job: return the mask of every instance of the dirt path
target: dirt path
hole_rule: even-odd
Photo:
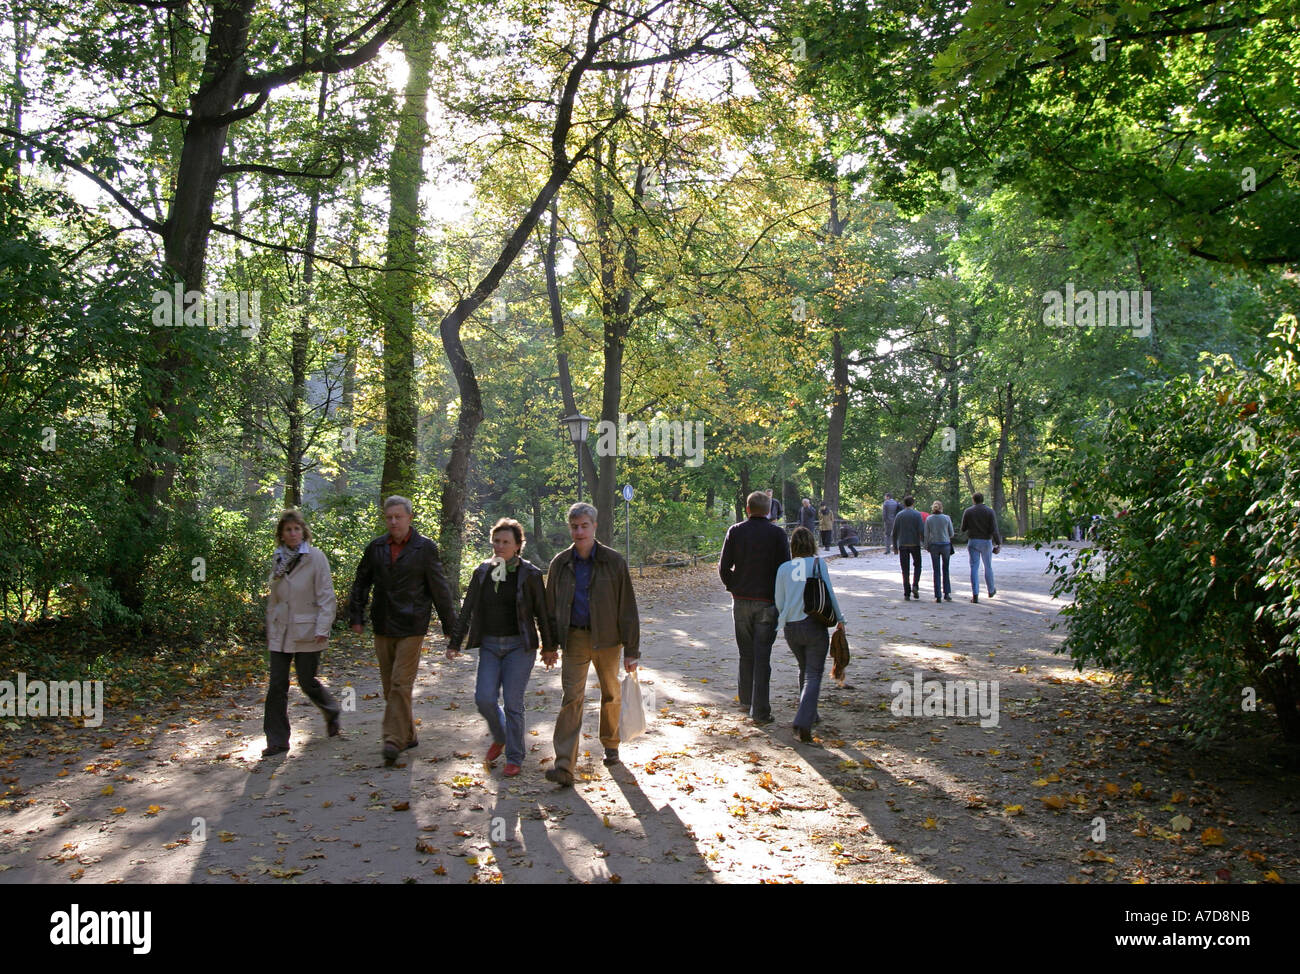
[[[797,670],[782,637],[773,650],[773,705],[778,723],[756,729],[734,705],[736,658],[728,598],[709,566],[640,581],[645,673],[661,708],[647,736],[622,748],[625,764],[611,773],[600,764],[593,675],[584,731],[592,734],[575,789],[558,790],[543,779],[560,692],[559,671],[535,667],[528,697],[529,755],[523,775],[511,782],[480,763],[489,739],[473,704],[474,656],[448,663],[439,652],[426,655],[415,693],[422,744],[389,770],[380,763],[378,673],[360,641],[330,649],[324,676],[336,692],[348,682],[357,689],[357,712],[344,715],[344,736],[327,740],[319,717],[295,689],[291,691],[292,752],[261,762],[261,694],[253,690],[221,703],[178,701],[159,714],[109,714],[97,730],[57,728],[0,755],[0,882],[849,882],[884,882],[1295,881],[1300,798],[1296,777],[1241,749],[1194,750],[1178,734],[1174,707],[1071,667],[1050,651],[1057,641],[1043,553],[1007,548],[996,559],[998,597],[970,604],[965,552],[953,558],[955,603],[902,602],[897,560],[877,550],[831,564],[855,656],[846,686],[824,685],[817,747],[794,743],[789,726],[797,698]],[[998,681],[998,718],[896,715],[893,682],[918,679]]]

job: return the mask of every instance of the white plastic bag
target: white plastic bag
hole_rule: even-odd
[[[621,693],[622,702],[619,731],[620,742],[628,742],[644,734],[647,728],[648,716],[654,709],[654,691],[640,686],[639,670],[624,674],[622,678]]]

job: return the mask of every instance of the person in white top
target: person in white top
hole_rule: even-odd
[[[844,617],[838,605],[825,563],[816,557],[817,550],[816,539],[809,529],[801,526],[793,531],[790,541],[792,560],[781,565],[776,576],[775,601],[779,612],[778,623],[798,663],[800,684],[800,698],[793,724],[796,736],[804,743],[812,743],[811,726],[820,720],[817,706],[829,645],[829,629],[806,615],[804,607],[804,592],[807,582],[817,575],[825,582],[839,630],[844,631]]]
[[[300,513],[289,509],[282,514],[276,526],[277,546],[270,575],[266,622],[270,677],[264,708],[265,757],[289,751],[290,730],[287,709],[290,665],[295,669],[300,688],[323,713],[328,736],[338,736],[341,707],[315,675],[338,608],[328,561],[323,552],[309,544],[310,531]]]

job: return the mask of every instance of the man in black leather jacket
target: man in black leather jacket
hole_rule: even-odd
[[[384,513],[389,533],[369,543],[358,566],[347,609],[353,632],[362,633],[367,596],[374,587],[370,613],[386,706],[383,722],[383,759],[391,765],[402,751],[416,746],[417,741],[412,714],[412,693],[422,646],[431,621],[432,610],[436,608],[444,634],[452,633],[456,620],[451,590],[443,571],[436,544],[412,528],[412,508],[408,499],[394,495],[384,502]]]

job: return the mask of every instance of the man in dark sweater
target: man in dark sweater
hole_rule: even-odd
[[[910,494],[903,498],[903,508],[896,516],[893,523],[892,541],[899,555],[906,601],[914,597],[919,601],[919,581],[921,573],[921,559],[920,555],[924,529],[924,520],[914,506],[915,500]],[[911,561],[914,571],[909,579],[909,560]]]
[[[974,504],[963,511],[960,530],[968,535],[967,547],[970,564],[972,595],[971,601],[977,604],[979,596],[979,562],[983,561],[985,578],[989,597],[996,595],[992,565],[992,555],[1000,551],[1001,539],[996,515],[992,509],[983,504],[983,494],[975,493],[972,497]]]
[[[790,560],[789,542],[784,530],[768,521],[769,499],[765,493],[757,491],[747,497],[747,519],[732,526],[727,532],[719,562],[719,576],[733,598],[733,621],[739,656],[738,694],[740,702],[757,724],[772,722],[769,694],[771,650],[776,637],[778,610],[774,602],[776,573],[780,565]]]

